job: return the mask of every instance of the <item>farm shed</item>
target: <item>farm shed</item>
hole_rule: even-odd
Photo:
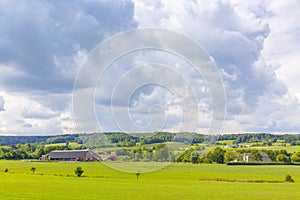
[[[101,158],[89,150],[54,150],[56,151],[51,151],[51,152],[47,154],[42,156],[42,160],[48,160],[67,161],[101,161]]]
[[[117,158],[115,154],[99,154],[100,158],[104,161],[110,161],[108,160],[112,161],[116,161]]]

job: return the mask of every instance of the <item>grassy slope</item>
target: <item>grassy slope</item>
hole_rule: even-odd
[[[141,174],[138,181],[134,175],[113,170],[100,163],[36,163],[17,161],[0,161],[0,199],[300,199],[300,166],[237,166],[176,164],[155,172]],[[283,180],[285,174],[291,174],[297,183],[249,183],[207,182],[197,180],[200,178],[229,178]],[[79,165],[83,167],[85,177],[78,178],[73,176],[75,167]],[[33,175],[29,169],[33,166],[37,168],[37,172]],[[11,173],[4,173],[3,171],[7,167]]]

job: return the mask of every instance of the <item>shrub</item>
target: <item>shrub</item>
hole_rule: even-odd
[[[80,177],[81,177],[81,176],[83,173],[84,172],[80,166],[77,166],[77,167],[74,171],[77,176]]]
[[[33,167],[30,169],[32,172],[33,173],[37,170],[35,169],[37,168]]]
[[[283,154],[278,154],[276,157],[276,161],[279,162],[290,162],[290,158],[287,156]]]
[[[8,172],[8,168],[5,168],[4,172],[7,173]]]
[[[292,158],[291,156],[292,161],[296,162],[300,162],[300,152],[295,152],[292,156]]]
[[[293,178],[292,180],[291,174],[290,176],[289,174],[285,176],[285,181],[288,182],[294,182]]]
[[[139,178],[140,172],[138,172],[135,174],[137,179]]]

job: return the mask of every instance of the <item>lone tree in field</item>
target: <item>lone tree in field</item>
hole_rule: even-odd
[[[33,173],[35,173],[36,169],[37,168],[33,167],[30,169],[32,172]]]
[[[285,181],[288,182],[294,182],[293,178],[292,180],[291,174],[290,176],[289,174],[285,176]]]
[[[138,172],[135,174],[137,179],[139,178],[140,172]]]
[[[81,170],[83,169],[79,166],[77,166],[77,167],[74,171],[77,176],[80,177],[81,177],[84,171],[85,170]]]

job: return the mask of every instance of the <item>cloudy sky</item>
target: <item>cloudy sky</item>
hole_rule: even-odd
[[[1,0],[0,8],[0,135],[8,135],[72,133],[79,131],[94,131],[98,128],[78,129],[73,112],[72,94],[75,78],[93,49],[100,43],[120,32],[149,27],[166,29],[178,32],[190,38],[202,46],[216,65],[223,81],[226,94],[226,115],[223,129],[223,133],[250,132],[298,132],[300,128],[299,120],[300,116],[300,22],[300,0],[294,0],[255,0],[247,2],[240,0],[175,1],[169,0],[131,0],[112,0],[54,1],[21,1]],[[123,118],[124,113],[129,116],[132,123],[144,130],[156,130],[177,131],[179,126],[189,127],[189,120],[182,121],[182,115],[186,114],[184,107],[187,103],[169,88],[155,83],[163,78],[173,83],[184,82],[180,91],[184,93],[190,87],[196,97],[198,123],[195,131],[207,133],[212,118],[211,93],[203,77],[196,75],[191,66],[176,56],[152,50],[144,50],[117,59],[107,70],[95,92],[94,111],[102,131],[132,130],[125,127],[128,119]],[[153,71],[153,67],[136,68],[151,63],[156,63],[176,69],[177,73],[170,73],[164,69]],[[153,83],[133,89],[129,97],[126,89],[136,85],[142,78],[150,81],[153,76]],[[121,89],[115,86],[123,80]],[[186,101],[190,94],[182,95]],[[113,97],[110,91],[118,91]]]

